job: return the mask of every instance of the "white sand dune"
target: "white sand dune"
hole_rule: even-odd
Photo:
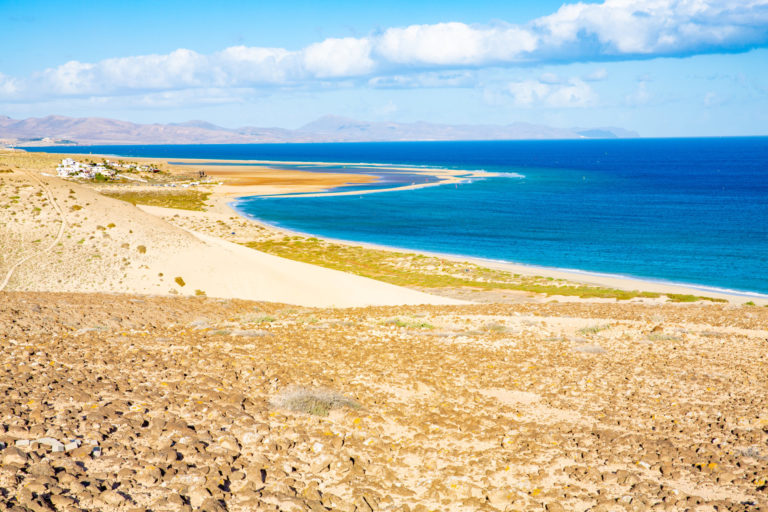
[[[7,283],[6,290],[125,293],[160,295],[174,294],[187,295],[205,294],[210,297],[235,298],[322,307],[352,307],[374,305],[461,304],[456,300],[435,296],[361,277],[273,256],[218,238],[177,227],[161,218],[170,214],[166,208],[139,207],[99,194],[85,186],[28,171],[5,174],[0,185],[0,203],[10,206],[0,211],[0,240],[4,249],[0,258],[0,283]]]
[[[351,307],[372,305],[427,304],[461,304],[457,300],[431,295],[362,277],[274,256],[198,232],[189,231],[199,242],[167,255],[162,258],[172,260],[176,270],[187,282],[184,288],[204,290],[210,296],[269,301],[309,306],[330,307]],[[168,212],[163,208],[140,206],[141,210],[159,216]]]

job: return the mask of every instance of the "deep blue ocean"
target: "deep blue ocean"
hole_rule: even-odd
[[[311,166],[306,169],[357,172],[365,167],[388,183],[412,183],[417,177],[387,174],[386,166],[366,167],[363,163],[423,166],[510,173],[506,176],[413,190],[325,197],[247,198],[236,205],[242,213],[278,226],[327,237],[551,267],[630,276],[734,290],[768,294],[768,137],[734,138],[380,143],[56,147],[55,152],[92,153],[176,159],[233,159],[293,162],[346,162],[351,165]],[[51,151],[55,148],[27,148]]]

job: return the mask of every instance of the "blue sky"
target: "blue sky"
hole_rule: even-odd
[[[111,117],[145,123],[201,119],[225,126],[275,126],[295,128],[328,113],[373,121],[426,121],[468,124],[528,122],[564,127],[620,126],[650,136],[768,135],[768,0],[607,0],[603,2],[521,1],[296,1],[186,1],[146,2],[0,0],[0,114],[18,118],[54,115]]]

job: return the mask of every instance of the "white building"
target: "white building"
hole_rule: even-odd
[[[91,165],[78,162],[70,158],[65,158],[57,167],[56,171],[59,177],[73,177],[93,179],[97,174],[101,174],[104,176],[113,176],[114,172],[105,168],[103,164],[93,164]]]

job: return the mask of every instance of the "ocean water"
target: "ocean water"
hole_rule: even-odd
[[[744,138],[379,143],[168,146],[106,146],[59,148],[55,151],[87,152],[178,159],[242,159],[290,162],[334,162],[332,172],[360,172],[365,167],[388,183],[358,186],[359,191],[408,181],[388,172],[386,164],[489,171],[506,175],[414,190],[322,197],[249,198],[238,201],[237,208],[244,214],[278,226],[322,236],[535,265],[630,276],[768,295],[768,137]],[[314,164],[307,170],[323,170]]]

